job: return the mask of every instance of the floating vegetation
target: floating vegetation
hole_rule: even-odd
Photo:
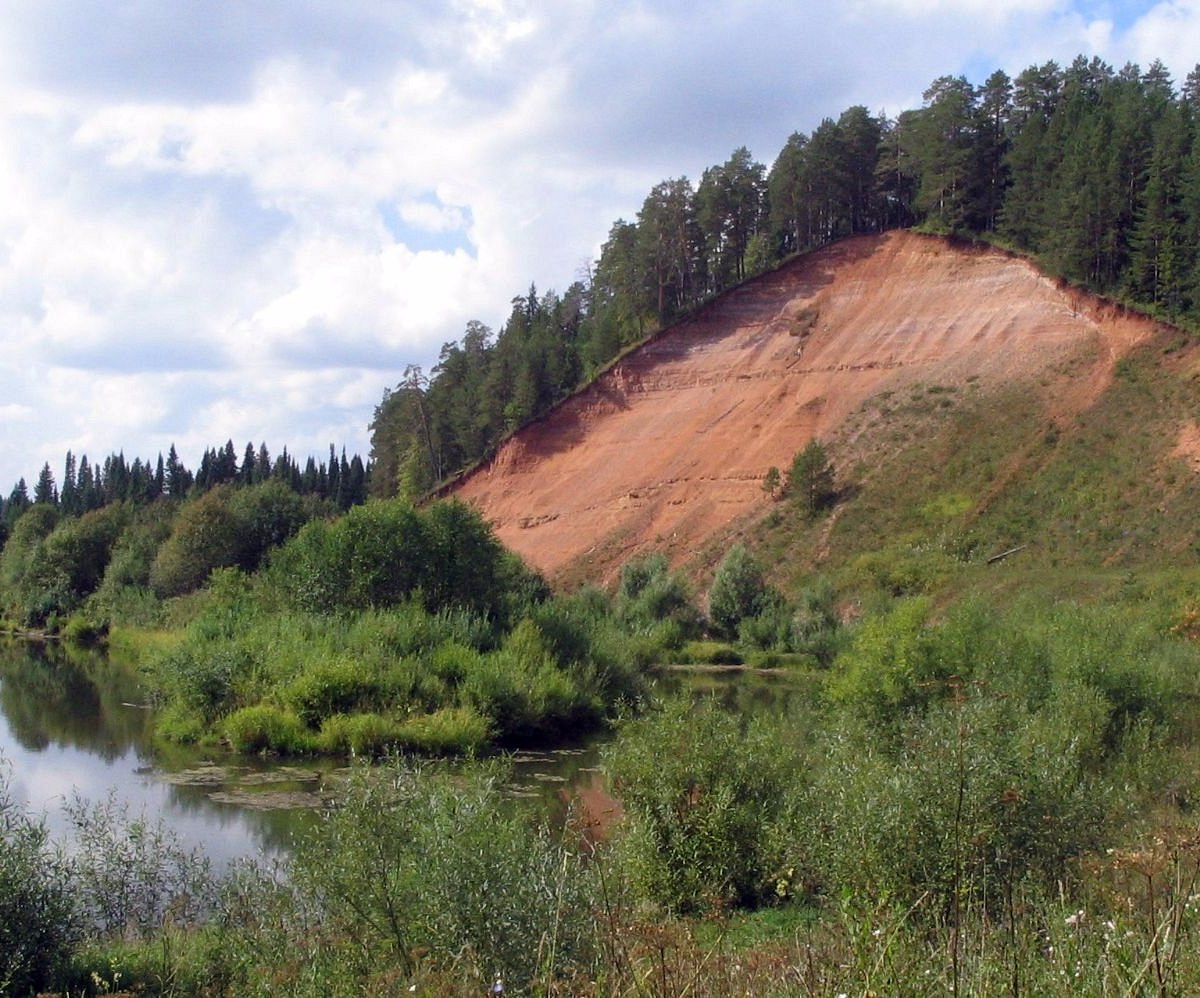
[[[323,807],[327,801],[318,794],[310,791],[255,791],[235,788],[208,794],[209,798],[216,803],[232,805],[254,810],[309,809],[317,809]]]

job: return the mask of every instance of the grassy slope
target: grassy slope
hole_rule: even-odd
[[[732,532],[758,549],[784,589],[797,589],[813,571],[831,575],[846,595],[867,600],[872,593],[931,593],[945,598],[976,589],[1002,594],[1033,588],[1061,596],[1085,597],[1117,594],[1131,585],[1186,585],[1200,563],[1200,476],[1177,450],[1181,432],[1200,415],[1200,347],[1184,344],[1178,332],[1164,328],[1155,339],[1118,364],[1111,383],[1091,407],[1070,418],[1055,418],[1055,400],[1071,381],[1069,365],[1035,383],[986,394],[976,386],[917,385],[903,393],[873,397],[830,444],[843,495],[834,512],[815,522],[803,521],[783,502]],[[732,538],[715,538],[696,560],[700,575]],[[1019,546],[1023,549],[992,565],[987,558]]]

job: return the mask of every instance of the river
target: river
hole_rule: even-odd
[[[0,640],[0,750],[11,797],[44,818],[55,840],[70,842],[72,827],[63,805],[75,798],[97,803],[111,797],[132,815],[163,822],[185,848],[202,850],[219,866],[239,858],[279,854],[346,773],[345,762],[324,760],[279,761],[192,748],[164,747],[152,741],[152,714],[136,675],[112,663],[103,652],[62,647],[58,644]],[[604,782],[599,763],[603,734],[569,747],[515,753],[509,795],[538,804],[551,822],[562,822],[570,800],[580,797],[603,806]],[[716,695],[732,709],[755,711],[779,705],[781,687],[771,680],[718,672],[686,676],[671,674],[659,681],[667,688],[689,687],[698,695]]]

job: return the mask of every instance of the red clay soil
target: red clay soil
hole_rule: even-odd
[[[867,398],[911,385],[1009,384],[1070,367],[1071,376],[1057,397],[1060,414],[1082,410],[1105,388],[1116,360],[1152,331],[1152,324],[1057,285],[1026,262],[989,249],[958,248],[941,239],[897,232],[845,241],[803,257],[732,291],[622,360],[588,388],[509,440],[493,458],[456,486],[456,494],[480,509],[505,543],[553,579],[576,575],[585,563],[594,579],[607,579],[630,555],[649,549],[669,551],[674,561],[688,560],[706,539],[768,502],[761,482],[771,466],[786,470],[793,455],[815,436],[827,440]]]

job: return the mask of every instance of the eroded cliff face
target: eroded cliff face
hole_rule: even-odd
[[[1152,331],[1150,322],[1100,306],[1077,292],[1059,288],[1027,263],[995,251],[957,248],[942,240],[899,232],[844,241],[739,287],[621,361],[590,387],[508,441],[496,456],[456,486],[455,494],[480,508],[504,542],[552,578],[570,575],[585,563],[591,577],[606,578],[632,554],[655,548],[684,561],[710,537],[768,502],[761,483],[771,465],[786,470],[794,453],[815,436],[828,440],[871,395],[915,384],[992,386],[1054,381],[1057,415],[1085,408],[1107,384],[1116,360]]]

